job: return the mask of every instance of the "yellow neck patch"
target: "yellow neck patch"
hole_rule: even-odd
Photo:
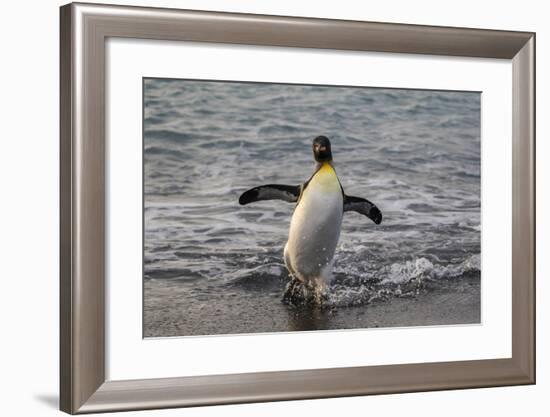
[[[339,182],[335,171],[331,164],[327,162],[325,162],[313,177],[312,181],[315,185],[320,187],[324,191],[328,191],[339,190],[340,188]]]
[[[324,171],[333,172],[333,173],[335,172],[333,167],[332,166],[329,162],[323,162],[320,169],[319,168],[319,172]]]

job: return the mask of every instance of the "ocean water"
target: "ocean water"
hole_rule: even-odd
[[[144,79],[144,336],[178,336],[366,327],[377,325],[408,325],[414,303],[400,314],[390,307],[407,299],[429,304],[434,298],[422,294],[458,294],[447,301],[460,303],[466,292],[475,296],[467,301],[474,306],[479,304],[480,256],[480,93],[465,92],[314,86],[160,79]],[[345,213],[326,309],[286,306],[281,298],[289,279],[282,258],[294,205],[283,201],[264,201],[240,207],[237,199],[244,190],[266,183],[299,184],[307,180],[315,169],[310,141],[320,134],[331,139],[335,168],[346,193],[366,198],[378,205],[384,216],[381,226],[356,213]],[[424,305],[424,319],[412,324],[438,324],[438,309]],[[478,312],[468,319],[460,312],[443,323],[476,322]],[[370,311],[385,311],[392,320],[366,321]]]

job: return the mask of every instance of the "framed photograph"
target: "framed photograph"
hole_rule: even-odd
[[[60,409],[70,414],[527,384],[535,384],[535,33],[71,3],[61,8],[61,255]]]

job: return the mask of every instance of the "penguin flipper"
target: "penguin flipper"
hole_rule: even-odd
[[[382,221],[382,215],[381,211],[377,208],[375,204],[363,198],[351,196],[344,195],[344,212],[350,211],[354,211],[364,215],[370,219],[376,224],[380,224]]]
[[[281,200],[289,202],[297,202],[301,192],[301,186],[296,186],[277,184],[269,184],[256,187],[246,191],[239,197],[239,202],[242,206],[253,202],[265,200]]]

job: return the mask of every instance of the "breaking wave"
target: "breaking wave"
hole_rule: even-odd
[[[423,257],[412,260],[398,261],[392,263],[388,266],[376,266],[375,262],[368,271],[360,271],[360,265],[349,264],[343,267],[336,267],[331,280],[328,285],[325,304],[331,307],[349,307],[369,304],[373,302],[386,301],[395,297],[414,297],[422,291],[427,291],[431,288],[438,285],[444,285],[446,280],[460,279],[466,276],[479,277],[481,270],[481,260],[479,254],[474,254],[459,262],[453,263],[436,262]],[[251,268],[240,269],[229,275],[225,285],[229,287],[244,289],[248,291],[260,290],[275,291],[282,298],[284,291],[284,287],[288,285],[290,278],[284,264],[271,261]],[[295,299],[293,305],[297,304]]]
[[[394,297],[413,297],[417,295],[423,290],[427,290],[430,286],[439,281],[460,278],[466,276],[479,276],[481,271],[481,262],[479,254],[475,254],[456,264],[442,264],[431,261],[425,257],[399,262],[395,262],[388,266],[382,268],[375,274],[376,278],[361,276],[346,275],[341,273],[335,276],[329,287],[328,295],[328,302],[329,306],[341,307],[354,306],[367,304],[377,301],[386,301]]]

